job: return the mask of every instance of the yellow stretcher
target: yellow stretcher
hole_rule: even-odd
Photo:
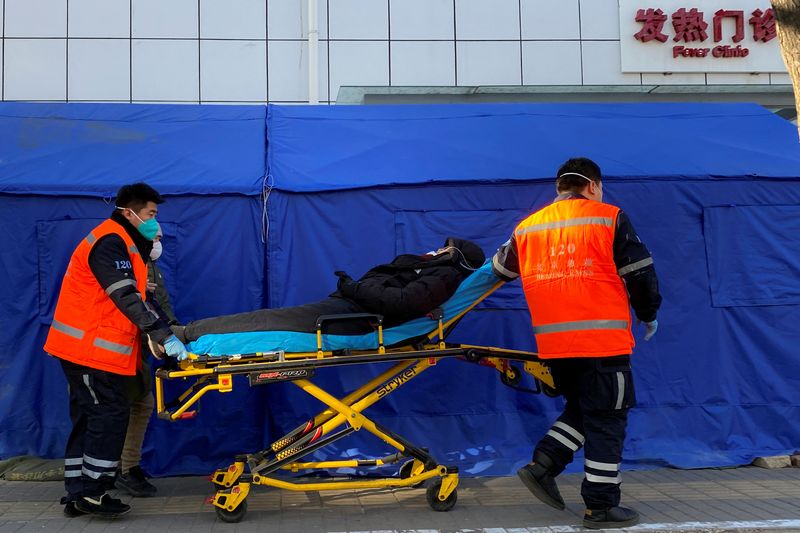
[[[210,477],[217,491],[210,499],[219,518],[226,522],[239,522],[246,513],[248,495],[253,485],[265,485],[295,491],[312,491],[398,487],[416,487],[433,478],[426,491],[428,504],[434,511],[448,511],[455,505],[457,497],[458,467],[441,465],[423,448],[416,446],[364,415],[365,410],[435,365],[441,359],[453,357],[496,369],[505,384],[523,391],[556,395],[549,368],[539,360],[536,353],[498,348],[446,343],[445,338],[461,317],[502,284],[498,282],[461,313],[446,320],[439,309],[429,315],[435,328],[422,339],[408,346],[384,348],[382,318],[376,315],[358,314],[346,318],[373,319],[377,328],[378,346],[372,351],[323,351],[323,324],[330,316],[317,319],[317,351],[303,353],[278,351],[218,357],[192,355],[175,370],[158,369],[155,382],[157,410],[159,418],[172,421],[193,417],[196,412],[189,409],[204,395],[212,391],[224,393],[233,391],[236,375],[246,376],[250,386],[283,381],[289,381],[325,405],[326,409],[259,452],[237,456],[228,468],[218,470]],[[376,459],[302,462],[303,457],[358,430],[367,430],[396,450],[393,454]],[[366,363],[394,363],[386,370],[343,398],[336,398],[310,381],[317,368]],[[355,467],[379,467],[402,462],[397,477],[319,481],[289,481],[271,476],[281,469],[293,472]],[[167,403],[164,396],[164,380],[194,378],[194,383],[174,401]],[[519,387],[524,372],[534,377],[535,388],[530,389]],[[522,368],[512,362],[522,362]]]

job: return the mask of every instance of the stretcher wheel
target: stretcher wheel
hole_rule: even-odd
[[[247,511],[247,501],[243,500],[232,512],[219,507],[215,507],[216,514],[221,521],[228,523],[237,523],[242,520]]]
[[[475,363],[476,362],[480,361],[481,357],[481,355],[475,350],[471,349],[466,352],[464,357],[467,361]]]
[[[406,479],[411,477],[415,460],[411,459],[403,464],[400,468],[398,474],[400,479]],[[424,484],[424,480],[411,486],[412,488],[416,488],[420,487]]]
[[[445,512],[450,510],[455,506],[457,499],[457,490],[453,490],[444,501],[440,500],[438,496],[442,484],[442,480],[438,480],[429,486],[426,492],[426,498],[429,505],[434,511],[441,512]]]
[[[549,397],[553,398],[557,397],[561,395],[558,390],[546,384],[542,383],[541,388],[544,394]]]

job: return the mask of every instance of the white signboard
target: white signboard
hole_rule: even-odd
[[[769,0],[619,0],[621,63],[623,72],[734,72],[757,73],[786,71],[780,52],[773,13]]]

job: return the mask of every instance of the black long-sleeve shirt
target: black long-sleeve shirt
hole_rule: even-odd
[[[648,249],[638,237],[628,216],[621,209],[617,216],[613,244],[613,254],[618,273],[625,283],[629,296],[630,303],[638,319],[645,322],[654,321],[662,301],[652,257]],[[515,237],[513,236],[502,245],[493,258],[493,270],[498,277],[507,281],[519,278],[519,261]],[[571,199],[585,199],[581,194],[568,193],[558,196],[555,201],[567,201]]]
[[[160,343],[171,334],[169,328],[150,304],[143,300],[136,287],[137,281],[134,273],[130,255],[124,241],[117,235],[111,234],[100,238],[93,246],[88,259],[90,269],[100,285],[107,293],[119,310],[142,331],[148,334],[153,341]],[[148,257],[153,243],[144,238],[133,225],[116,211],[110,218],[120,224],[132,239],[137,249],[144,259]]]

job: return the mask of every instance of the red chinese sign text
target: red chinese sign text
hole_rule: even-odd
[[[662,9],[650,7],[636,10],[635,21],[641,24],[641,29],[632,36],[643,43],[655,41],[665,43],[669,36],[664,32],[667,21],[671,21],[673,42],[701,44],[709,40],[709,23],[705,20],[706,14],[695,7],[687,9],[683,7],[676,10],[668,16]],[[704,57],[711,56],[717,58],[747,57],[750,50],[739,43],[745,40],[745,12],[741,10],[718,9],[711,18],[711,38],[715,44],[729,38],[734,45],[719,45],[712,47],[674,45],[672,57]],[[756,9],[750,13],[750,17],[747,21],[751,27],[753,41],[764,43],[768,42],[776,37],[774,10],[770,8],[764,11]]]

